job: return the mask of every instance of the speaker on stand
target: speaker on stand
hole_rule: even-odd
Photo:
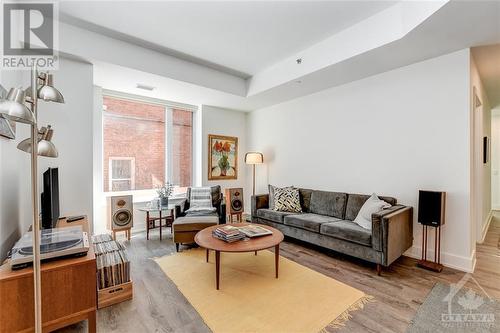
[[[419,190],[418,215],[418,222],[422,224],[423,228],[422,245],[422,258],[418,261],[417,266],[426,269],[437,272],[442,272],[443,266],[440,261],[441,231],[441,226],[445,224],[446,192],[428,191]],[[429,226],[435,229],[434,246],[434,261],[427,260],[428,230]]]
[[[232,224],[233,216],[236,216],[236,222],[243,222],[243,213],[244,209],[243,196],[243,188],[229,188],[225,190],[226,198],[226,209],[228,217],[228,222]]]
[[[130,233],[133,226],[133,195],[126,195],[124,196],[113,196],[108,199],[108,209],[109,213],[108,228],[112,231],[113,235],[113,239],[116,239],[116,232],[120,231],[124,231],[129,241],[130,239]]]

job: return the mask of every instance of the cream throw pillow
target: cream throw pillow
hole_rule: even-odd
[[[378,212],[383,209],[391,207],[390,204],[378,198],[378,197],[374,192],[371,197],[366,201],[359,211],[357,216],[353,222],[368,230],[372,230],[372,214]]]

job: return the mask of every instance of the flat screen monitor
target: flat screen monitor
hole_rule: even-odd
[[[55,227],[60,216],[59,201],[58,168],[48,168],[48,170],[44,172],[43,177],[43,190],[41,198],[42,229],[48,229]]]

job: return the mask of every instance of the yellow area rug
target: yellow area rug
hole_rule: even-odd
[[[157,263],[197,311],[211,330],[215,333],[266,332],[271,333],[286,332],[317,333],[329,327],[335,328],[343,325],[350,318],[349,311],[361,309],[372,298],[358,290],[280,256],[279,280],[275,278],[274,255],[271,251],[260,251],[256,257],[253,253],[221,253],[220,291],[215,289],[215,252],[210,252],[210,261],[206,264],[205,249],[193,249],[157,259]]]

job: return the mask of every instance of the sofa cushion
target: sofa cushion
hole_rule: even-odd
[[[182,232],[199,231],[204,229],[210,226],[217,225],[219,221],[217,214],[210,214],[212,215],[198,216],[186,216],[175,219],[173,226],[174,233],[177,232]]]
[[[310,211],[311,197],[313,190],[307,189],[299,189],[300,197],[300,202],[302,207],[302,211],[306,213],[309,213]]]
[[[346,210],[345,215],[345,220],[353,221],[356,217],[358,215],[359,211],[368,198],[370,198],[370,195],[352,194],[348,194]],[[397,203],[396,199],[391,197],[379,196],[379,200],[380,199],[388,203],[393,206]]]
[[[278,223],[283,223],[284,219],[285,216],[290,215],[296,214],[298,213],[285,212],[277,211],[270,209],[267,208],[257,209],[257,216],[263,219],[269,220]]]
[[[340,219],[333,217],[315,214],[309,213],[306,213],[298,215],[293,215],[285,216],[284,220],[284,224],[287,225],[315,232],[320,232],[320,226],[324,223],[339,221]]]
[[[320,231],[321,234],[349,241],[363,245],[371,246],[372,242],[372,232],[363,228],[351,221],[345,220],[339,220],[339,221],[321,224]]]
[[[338,218],[343,219],[345,210],[345,206],[347,201],[347,193],[332,192],[322,191],[313,191],[311,195],[311,199],[310,208],[311,213],[330,216]]]

